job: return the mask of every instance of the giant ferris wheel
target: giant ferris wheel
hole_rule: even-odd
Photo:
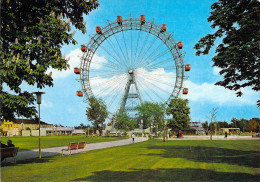
[[[183,82],[186,77],[184,72],[190,70],[190,64],[185,65],[183,61],[184,52],[182,50],[183,45],[182,41],[176,42],[173,37],[173,32],[166,31],[166,24],[158,25],[151,21],[147,21],[144,15],[140,15],[140,19],[129,18],[124,20],[120,15],[115,22],[109,22],[105,27],[96,26],[96,34],[91,37],[89,43],[80,46],[83,54],[79,68],[74,68],[74,72],[80,75],[80,80],[82,87],[81,91],[77,91],[77,95],[83,97],[86,103],[90,97],[102,98],[106,105],[111,116],[120,110],[126,111],[131,117],[135,117],[136,109],[137,106],[147,101],[152,102],[168,103],[173,98],[178,97],[180,93],[187,94],[189,89],[183,87]]]

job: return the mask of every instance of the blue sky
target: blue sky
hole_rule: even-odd
[[[73,74],[73,67],[79,66],[80,57],[82,55],[79,49],[81,44],[87,44],[90,36],[95,35],[95,26],[107,26],[107,20],[112,22],[116,20],[116,16],[120,14],[123,18],[129,18],[131,13],[132,18],[138,18],[142,14],[146,15],[146,20],[154,20],[156,24],[160,25],[166,22],[167,26],[167,31],[173,31],[175,41],[182,40],[184,44],[183,51],[187,52],[184,58],[185,64],[191,64],[191,71],[187,74],[189,77],[184,86],[189,88],[189,94],[185,96],[181,94],[180,97],[189,99],[189,105],[191,109],[191,117],[192,121],[206,121],[212,108],[218,108],[217,120],[230,122],[232,117],[249,119],[253,117],[260,117],[260,112],[256,105],[256,100],[260,99],[260,94],[253,91],[249,88],[244,88],[244,95],[238,99],[235,95],[235,92],[227,90],[218,86],[214,86],[215,82],[223,79],[218,73],[218,69],[212,67],[213,62],[210,60],[214,55],[214,48],[207,56],[196,56],[193,47],[200,38],[214,31],[210,27],[210,23],[206,22],[211,10],[210,7],[214,1],[210,0],[175,0],[177,1],[167,0],[162,1],[154,0],[138,0],[132,1],[112,0],[108,1],[104,0],[99,0],[100,4],[99,8],[95,10],[85,17],[87,29],[87,33],[83,35],[80,31],[76,31],[75,38],[79,44],[75,45],[63,45],[62,52],[70,59],[69,63],[71,66],[70,70],[61,72],[57,71],[53,71],[54,87],[47,87],[41,90],[47,93],[43,97],[43,102],[41,106],[41,117],[43,121],[53,124],[61,124],[67,126],[75,126],[81,123],[90,124],[86,117],[86,110],[87,104],[83,102],[82,98],[76,96],[76,91],[80,89],[81,85],[77,80],[77,75]],[[36,91],[39,89],[24,84],[23,90]]]

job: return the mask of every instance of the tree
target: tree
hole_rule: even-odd
[[[20,0],[10,1],[12,0],[5,0],[1,2],[1,28],[0,51],[1,60],[0,65],[1,70],[0,75],[1,120],[14,120],[16,116],[22,116],[27,118],[31,118],[37,114],[36,107],[30,107],[35,100],[33,94],[26,92],[22,92],[20,84],[25,83],[29,85],[35,85],[41,89],[47,86],[53,86],[53,80],[50,73],[45,72],[50,68],[60,70],[65,70],[69,67],[68,63],[68,59],[61,55],[61,48],[63,44],[77,43],[73,37],[76,32],[70,33],[71,25],[83,33],[86,32],[85,24],[82,16],[97,8],[99,4],[96,0],[92,0],[88,2],[84,0],[65,0],[61,1],[31,0],[24,1]]]
[[[239,120],[235,118],[232,118],[231,121],[231,127],[236,128],[237,128],[239,124]]]
[[[259,132],[260,130],[260,119],[258,118],[252,118],[249,122],[249,129],[253,132]]]
[[[218,108],[212,108],[212,110],[210,112],[210,116],[208,116],[208,117],[210,121],[210,132],[211,130],[210,135],[210,140],[212,140],[213,126],[212,122],[216,121],[217,109]]]
[[[80,125],[75,127],[77,129],[86,129],[88,127],[82,123]]]
[[[140,105],[140,106],[137,107],[138,113],[138,117],[142,119],[143,123],[143,129],[145,129],[149,127],[151,127],[152,124],[154,124],[161,128],[162,128],[163,124],[164,115],[165,111],[165,107],[163,104],[147,102],[145,102]]]
[[[207,121],[203,123],[202,122],[202,126],[205,131],[208,132],[209,125]]]
[[[260,27],[259,18],[260,20],[260,2],[257,0],[220,0],[217,2],[212,4],[211,9],[213,10],[208,18],[208,22],[212,22],[211,27],[216,30],[214,34],[209,34],[199,40],[197,44],[193,47],[197,50],[196,55],[208,54],[210,49],[214,46],[215,40],[218,38],[222,38],[222,43],[219,44],[216,49],[216,54],[212,59],[214,63],[213,65],[221,69],[220,74],[224,76],[223,81],[219,81],[214,84],[236,91],[237,96],[242,96],[241,88],[248,87],[252,87],[253,90],[258,91],[260,90],[260,63],[259,59],[260,55],[259,53]],[[260,100],[258,100],[258,105],[260,108]]]
[[[167,108],[166,109],[166,114],[172,117],[168,122],[167,126],[173,130],[177,131],[178,130],[184,130],[189,128],[190,117],[190,109],[188,106],[188,101],[187,99],[175,98],[171,100]]]
[[[99,99],[94,98],[96,97],[91,97],[89,100],[89,107],[87,109],[87,116],[89,121],[93,121],[92,122],[94,129],[99,131],[99,135],[101,136],[102,135],[102,131],[104,123],[108,115],[108,112],[106,106],[101,98]]]
[[[245,119],[241,118],[243,119],[240,119],[239,123],[239,127],[241,131],[246,132],[244,131],[249,131],[249,124],[248,126],[249,122],[249,121]]]
[[[219,127],[222,128],[228,128],[229,126],[229,124],[225,121],[221,122],[218,122]]]
[[[134,129],[136,124],[136,120],[130,118],[127,114],[127,113],[121,110],[115,115],[114,119],[115,123],[115,129],[119,130],[128,131]]]

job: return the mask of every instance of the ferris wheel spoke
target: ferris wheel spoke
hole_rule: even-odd
[[[141,65],[147,60],[149,60],[152,56],[156,54],[156,52],[157,52],[163,47],[164,43],[162,41],[156,48],[151,51],[151,52],[146,58],[139,62],[139,65],[138,63],[137,68]]]
[[[151,35],[148,33],[145,38],[145,40],[144,40],[140,51],[139,52],[135,62],[138,61],[139,63],[139,58],[142,53],[145,46],[146,46],[146,41],[147,43],[148,37]],[[137,62],[137,64],[138,64],[138,63]]]
[[[135,48],[135,51],[134,56],[135,54],[133,62],[135,66],[136,59],[137,57],[137,53],[139,42],[141,31],[139,31],[138,34]]]
[[[150,77],[148,81],[148,78],[146,77],[139,76],[143,78],[143,80],[152,85],[163,92],[167,94],[171,94],[170,93],[160,87],[156,84],[153,83],[149,80],[152,80]],[[160,82],[162,81],[158,80],[155,82],[162,83]]]
[[[116,81],[102,81],[102,82],[95,84],[93,84],[91,88],[95,89],[100,88],[97,92],[98,95],[102,93],[103,93],[103,88],[105,92],[106,89],[112,88],[111,87],[112,82],[113,84],[117,82]],[[118,83],[119,80],[117,80]]]
[[[160,66],[161,69],[161,66],[167,63],[169,63],[175,61],[171,58],[167,58],[169,59],[165,59],[161,61],[159,61],[153,64],[152,64],[149,63],[143,66],[148,69],[153,69],[159,66]]]
[[[107,83],[101,86],[104,88],[96,92],[97,97],[98,96],[102,95],[110,89],[112,88],[111,85],[112,84]],[[119,79],[117,82],[113,82],[113,85],[115,85],[121,82],[120,81]]]
[[[110,55],[113,59],[117,61],[117,63],[121,65],[121,66],[125,66],[123,65],[122,64],[117,58],[116,59],[114,55],[113,57],[113,54],[101,45],[99,46]]]
[[[116,93],[118,94],[114,94],[114,96],[113,96],[108,104],[108,108],[109,106],[110,108],[115,101],[118,96],[120,99],[120,94]],[[110,92],[113,93],[114,93],[115,90],[122,90],[124,86],[124,84],[120,84],[119,86],[112,91]]]
[[[130,35],[131,43],[131,59],[130,60],[131,64],[129,65],[131,65],[131,69],[133,69],[132,66],[133,53],[132,46],[132,31],[130,31]]]
[[[121,46],[120,45],[117,38],[115,34],[113,34],[113,38],[114,37],[121,52],[124,58],[125,59],[121,59],[125,61],[124,62],[127,68],[128,68],[127,65],[127,60]]]
[[[151,77],[159,80],[159,82],[163,80],[160,79],[165,78],[176,78],[176,75],[172,75],[168,74],[169,75],[165,74],[156,74],[154,71],[152,74],[148,73],[150,74],[146,73],[141,74],[147,77]]]
[[[116,49],[110,41],[110,39],[109,41],[110,37],[108,38],[107,39],[108,43],[115,53],[116,53],[117,57],[118,58],[120,59],[118,60],[123,60],[120,55]],[[127,66],[125,63],[124,61],[125,66]]]
[[[154,89],[154,88],[150,86],[150,83],[149,83],[145,80],[144,79],[142,83],[148,88],[149,88],[150,91],[160,99],[162,99],[160,100],[164,102],[164,100],[165,99],[161,98],[162,97],[158,94],[157,93]]]
[[[154,38],[149,45],[147,49],[146,49],[142,55],[141,59],[140,57],[140,62],[142,62],[142,61],[147,54],[148,52],[154,44],[158,38],[156,37],[154,37]]]
[[[150,80],[157,82],[158,84],[155,85],[162,84],[169,86],[174,87],[174,84],[172,84],[168,82],[163,81],[163,79],[162,78],[154,77],[153,75],[149,75],[147,76],[146,77],[140,76],[146,80],[148,80],[147,78],[149,76],[149,81]]]
[[[125,73],[122,71],[115,70],[111,70],[97,69],[89,69],[89,71],[101,73],[115,73],[113,74]]]
[[[140,84],[138,79],[136,79],[136,81],[138,85],[139,89],[140,87],[141,89],[140,93],[142,96],[144,92],[148,97],[149,97],[152,102],[154,102],[153,98],[149,95],[151,94],[148,94],[145,90],[145,88],[141,85],[143,84]],[[143,96],[143,101],[145,97]]]
[[[128,69],[130,69],[130,64],[131,66],[129,57],[126,43],[124,33],[124,31],[121,31],[121,34],[122,32],[124,42],[125,50],[127,57],[128,67],[129,65]]]
[[[121,80],[125,78],[127,76],[125,75],[124,75],[120,77],[116,77],[109,80],[100,78],[95,80],[95,83],[97,83],[97,84],[93,84],[92,88],[100,87],[100,86],[104,87],[102,86],[109,85],[111,87],[112,82],[113,84],[116,83]],[[100,80],[105,80],[101,82],[102,81],[97,81]],[[93,80],[95,79],[91,79],[91,81]]]
[[[96,75],[92,75],[90,78],[90,80],[107,79],[115,76],[119,76],[121,75],[116,75],[113,73],[106,73],[104,74],[98,74],[98,76]]]
[[[121,71],[122,71],[122,67],[121,67],[118,65],[112,62],[107,63],[103,64],[105,63],[102,63],[95,61],[90,62],[95,65],[99,65],[99,66],[103,67],[103,66],[114,70]]]
[[[119,98],[120,101],[120,94],[121,96],[120,92],[118,93],[117,91],[116,93],[114,92],[117,90],[122,90],[124,86],[123,84],[118,84],[118,86],[114,88],[114,89],[110,91],[110,93],[115,93],[110,97],[109,96],[109,94],[107,94],[104,98],[104,99],[106,102],[107,104],[108,102],[108,107],[111,107],[113,103],[114,103],[117,98]],[[109,98],[110,98],[111,98],[110,100],[109,102]]]
[[[151,59],[146,62],[150,63],[155,62],[157,60],[162,56],[169,52],[170,52],[167,48],[166,50],[155,56]],[[141,66],[145,66],[145,62],[144,61],[141,65]]]

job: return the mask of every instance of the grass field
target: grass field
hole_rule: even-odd
[[[67,156],[61,156],[33,161],[29,161],[12,165],[2,166],[2,180],[6,182],[9,181],[38,181],[131,181],[222,181],[233,181],[237,182],[260,181],[260,145],[259,141],[193,141],[170,141],[164,142],[157,140],[149,140],[151,141],[124,146],[105,149],[92,151],[75,155]]]
[[[87,143],[95,143],[100,142],[113,141],[123,139],[125,139],[125,137],[93,137],[79,136],[65,135],[63,136],[42,136],[41,139],[41,144],[42,148],[57,147],[62,146],[66,146],[71,142],[81,142],[85,141]],[[12,140],[14,145],[22,150],[37,149],[38,147],[38,137],[24,137],[19,136],[15,137],[2,137],[1,139],[2,143],[5,143],[6,145],[8,139]]]

